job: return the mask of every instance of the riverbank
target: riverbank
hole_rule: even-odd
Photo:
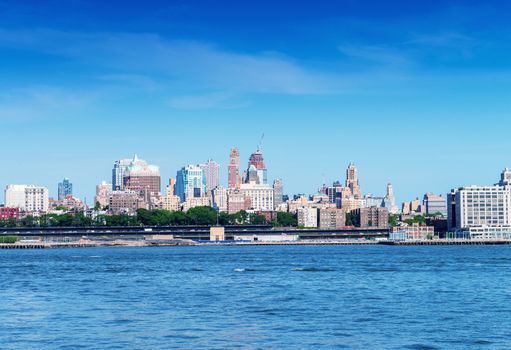
[[[124,247],[153,247],[176,246],[285,246],[309,246],[354,245],[380,245],[403,246],[420,246],[458,245],[511,245],[511,240],[481,240],[483,239],[431,240],[396,241],[384,240],[308,240],[286,241],[210,241],[212,242],[204,241],[198,242],[190,240],[182,240],[178,239],[157,241],[145,240],[89,240],[83,239],[74,242],[28,241],[19,241],[15,243],[0,243],[0,249],[47,249],[70,248]]]

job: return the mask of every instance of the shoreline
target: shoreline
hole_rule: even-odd
[[[81,240],[74,242],[25,242],[21,241],[14,243],[0,243],[0,250],[25,249],[51,249],[74,248],[100,248],[123,247],[183,247],[226,246],[241,246],[245,247],[254,246],[345,246],[349,245],[394,246],[435,246],[458,245],[511,245],[511,240],[476,240],[461,239],[457,240],[431,240],[417,241],[353,240],[324,241],[320,240],[284,241],[266,241],[214,242],[197,242],[189,240],[147,241],[141,240],[137,241],[127,240],[99,241],[85,240]]]

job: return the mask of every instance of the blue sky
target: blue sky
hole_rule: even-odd
[[[0,127],[3,147],[0,186],[10,183],[34,183],[48,186],[55,197],[58,180],[71,177],[77,195],[91,201],[96,183],[109,179],[113,160],[138,155],[161,167],[163,183],[183,165],[214,159],[221,163],[224,183],[230,146],[239,146],[243,165],[265,132],[263,148],[270,178],[283,177],[286,193],[314,193],[322,183],[344,178],[349,161],[357,163],[363,192],[382,196],[387,182],[393,182],[398,200],[409,200],[430,191],[442,193],[461,185],[495,183],[503,167],[511,165],[511,42],[510,3],[502,1],[297,1],[145,1],[141,3],[117,1],[70,1],[25,2],[0,0]]]

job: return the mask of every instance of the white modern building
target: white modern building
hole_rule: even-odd
[[[498,184],[493,186],[476,186],[462,187],[451,191],[448,195],[447,203],[448,211],[448,230],[452,231],[468,233],[472,238],[482,238],[489,239],[494,238],[511,237],[511,185],[502,181]]]
[[[300,226],[308,228],[317,228],[318,226],[318,210],[317,208],[307,207],[302,207],[297,209],[297,216],[298,226]]]
[[[240,185],[240,191],[244,196],[250,200],[250,209],[257,211],[274,211],[274,191],[273,187],[267,184],[261,184],[253,182],[249,183],[244,183]]]
[[[47,212],[49,205],[49,190],[45,187],[30,185],[7,185],[5,191],[5,206],[11,208],[18,208],[22,211],[29,212]]]

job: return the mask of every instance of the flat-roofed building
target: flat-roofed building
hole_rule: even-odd
[[[130,215],[134,215],[138,209],[145,207],[142,202],[137,191],[124,190],[122,191],[112,191],[109,202],[109,209],[112,214],[117,215],[123,214]]]
[[[22,211],[31,213],[38,212],[47,212],[49,207],[49,192],[46,187],[31,185],[8,185],[5,190],[5,207],[18,208]]]
[[[357,216],[357,220],[361,228],[388,228],[388,216],[389,212],[387,208],[370,207],[372,208],[362,208],[356,209],[353,213]]]
[[[424,210],[426,215],[432,215],[441,214],[442,216],[447,217],[447,202],[445,197],[436,195],[429,192],[424,195],[423,202]]]
[[[333,229],[331,230],[341,229],[345,226],[346,218],[346,214],[344,210],[335,208],[326,208],[319,210],[319,227],[322,229]]]
[[[447,199],[448,205],[448,231],[458,231],[467,232],[472,238],[483,238],[488,239],[492,238],[507,237],[511,235],[511,186],[506,184],[502,186],[499,184],[492,186],[477,186],[461,187],[457,189],[453,189],[448,195]]]
[[[306,207],[302,207],[297,209],[297,216],[298,226],[300,226],[308,228],[317,228],[318,226],[318,209],[316,208]]]

